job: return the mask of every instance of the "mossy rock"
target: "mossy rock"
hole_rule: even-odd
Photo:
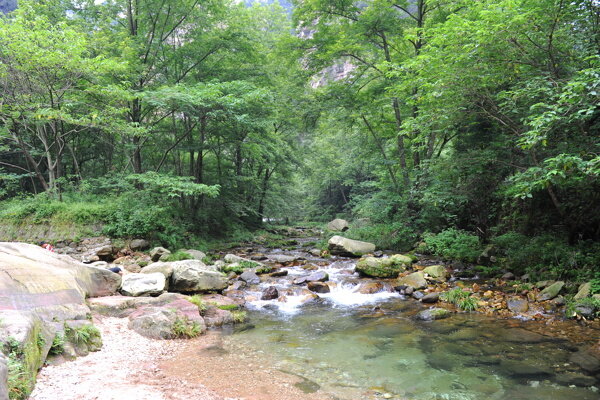
[[[400,272],[404,272],[412,263],[411,258],[403,255],[395,255],[388,258],[383,258],[367,257],[358,261],[355,270],[362,275],[379,278],[396,278]]]

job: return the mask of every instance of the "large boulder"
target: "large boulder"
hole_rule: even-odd
[[[434,265],[432,266],[427,267],[422,271],[427,275],[435,280],[441,281],[445,281],[448,277],[448,273],[446,269],[443,265]]]
[[[355,271],[365,276],[380,278],[396,278],[400,272],[404,272],[412,263],[412,260],[408,257],[399,254],[384,258],[368,257],[360,259],[355,267]]]
[[[513,312],[517,314],[522,314],[528,311],[529,307],[529,304],[527,298],[517,297],[512,297],[507,300],[507,308]]]
[[[208,307],[204,314],[204,320],[206,323],[207,327],[213,328],[214,327],[220,327],[224,325],[231,324],[235,321],[232,313],[230,311],[221,309],[217,307]]]
[[[144,250],[150,247],[150,243],[147,240],[143,239],[133,239],[129,244],[129,248],[133,251],[139,251]]]
[[[537,301],[543,301],[550,300],[557,296],[565,284],[563,281],[558,281],[547,287],[538,294],[536,298]]]
[[[437,320],[446,318],[450,316],[450,311],[442,308],[429,308],[431,309],[424,310],[418,313],[416,317],[418,320],[429,321]]]
[[[240,279],[248,284],[256,284],[260,283],[260,277],[256,274],[254,270],[248,269],[250,270],[246,270],[240,275]]]
[[[203,333],[206,329],[206,325],[203,318],[201,317],[197,306],[184,299],[170,301],[163,305],[152,305],[141,307],[129,314],[129,327],[143,336],[155,339],[169,339],[181,337],[181,333],[176,327],[186,326],[197,335]]]
[[[37,371],[43,364],[57,332],[64,329],[64,324],[71,325],[72,320],[85,320],[90,311],[85,302],[85,298],[115,294],[122,282],[119,275],[102,268],[98,268],[86,265],[68,256],[50,252],[38,246],[22,243],[0,242],[0,343],[11,336],[25,354],[23,358],[25,377],[33,383]],[[0,391],[0,399],[7,394]]]
[[[159,272],[154,273],[133,273],[124,275],[121,289],[121,293],[127,296],[139,297],[140,296],[157,296],[163,293],[167,288],[167,282],[165,277],[166,276]]]
[[[424,275],[424,271],[419,271],[410,274],[406,276],[399,278],[397,285],[400,286],[405,286],[410,287],[416,290],[428,287],[427,286],[427,282]]]
[[[261,300],[271,300],[276,299],[280,296],[279,295],[278,289],[274,286],[268,286],[262,293]]]
[[[326,283],[317,281],[311,281],[313,282],[308,282],[307,287],[310,291],[317,293],[328,293],[330,292],[330,288]]]
[[[582,284],[579,286],[577,294],[574,297],[575,300],[580,300],[589,296],[591,292],[591,286],[592,286],[591,282],[587,282],[587,283]]]
[[[162,247],[154,247],[150,252],[150,256],[153,262],[159,261],[160,258],[171,253],[169,250]]]
[[[350,239],[339,236],[333,236],[328,243],[328,247],[331,253],[331,254],[345,256],[355,257],[359,257],[366,254],[374,252],[376,248],[375,244]]]
[[[179,250],[182,252],[189,254],[193,259],[202,261],[206,256],[207,255],[203,252],[198,250],[192,249],[188,249],[186,250]]]
[[[349,229],[349,222],[343,219],[335,219],[333,220],[327,224],[327,229],[333,231],[341,231],[341,232],[345,231]]]
[[[173,272],[174,268],[173,267],[172,262],[160,262],[160,261],[151,264],[141,269],[141,274],[147,274],[160,273],[164,275],[166,280],[170,282]]]
[[[170,285],[170,290],[175,292],[188,293],[201,292],[220,291],[224,289],[228,286],[227,282],[227,278],[223,273],[216,271],[212,267],[208,267],[196,260],[187,260],[183,261],[172,262],[173,270]]]

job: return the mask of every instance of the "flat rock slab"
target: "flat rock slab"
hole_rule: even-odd
[[[355,257],[359,257],[366,254],[375,252],[376,247],[374,244],[345,238],[341,236],[333,236],[328,243],[328,247],[331,253],[331,254],[345,256]]]
[[[167,288],[167,282],[164,274],[157,272],[155,273],[133,273],[124,275],[121,290],[124,295],[137,297],[142,296],[157,296],[163,293]]]

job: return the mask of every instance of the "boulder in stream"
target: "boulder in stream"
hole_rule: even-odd
[[[359,260],[356,265],[355,271],[362,275],[371,277],[382,278],[393,278],[397,277],[399,273],[405,271],[412,263],[412,258],[398,254],[385,258],[367,257]]]
[[[204,266],[200,261],[194,260],[185,260],[170,263],[173,267],[173,272],[169,286],[171,291],[185,293],[203,292],[220,291],[224,289],[228,286],[227,278],[223,273],[216,271],[211,267]]]
[[[246,270],[240,275],[239,279],[247,283],[248,284],[256,284],[260,283],[260,279],[256,273],[252,270]]]
[[[429,309],[420,311],[416,317],[418,320],[429,321],[437,320],[441,319],[448,318],[451,314],[449,310],[442,308],[431,308]]]
[[[439,293],[430,293],[422,297],[420,301],[423,303],[435,303],[439,301]]]
[[[159,259],[164,255],[168,255],[172,253],[168,250],[162,247],[154,247],[150,252],[150,256],[153,262],[159,261]]]
[[[339,231],[343,232],[349,229],[349,222],[343,219],[334,219],[327,224],[327,229],[331,231]]]
[[[331,291],[330,290],[329,286],[325,283],[324,282],[312,281],[313,282],[308,282],[307,287],[310,291],[317,293],[328,293]]]
[[[550,300],[557,296],[565,284],[563,281],[558,281],[554,283],[547,287],[538,294],[536,298],[537,301],[543,301]]]
[[[268,286],[262,293],[261,300],[271,300],[276,299],[279,297],[279,293],[276,287],[274,286]]]
[[[167,282],[165,276],[159,272],[154,273],[148,273],[144,274],[140,273],[132,273],[123,276],[121,291],[124,295],[136,297],[143,296],[156,296],[162,294],[167,288]]]
[[[443,265],[434,265],[432,266],[427,267],[422,271],[427,275],[435,280],[444,281],[448,278],[448,273],[446,269]]]
[[[355,257],[359,257],[366,254],[374,252],[376,248],[375,244],[345,238],[341,236],[333,236],[328,243],[328,247],[332,255],[337,255]]]
[[[425,279],[423,271],[418,271],[405,276],[398,279],[397,285],[404,285],[412,288],[416,290],[428,287],[427,286],[427,282]]]
[[[529,307],[529,304],[527,299],[526,298],[516,297],[512,297],[507,300],[507,308],[511,311],[517,314],[522,314],[528,311]]]

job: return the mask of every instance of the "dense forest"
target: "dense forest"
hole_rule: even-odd
[[[262,228],[265,221],[324,221],[342,215],[354,221],[350,236],[372,241],[383,249],[409,250],[419,246],[443,256],[475,263],[485,248],[497,265],[515,272],[573,279],[600,279],[600,3],[596,0],[297,0],[290,3],[216,0],[20,0],[18,9],[0,18],[0,225],[77,223],[102,226],[102,233],[115,237],[147,237],[172,246],[213,237],[227,237]]]

